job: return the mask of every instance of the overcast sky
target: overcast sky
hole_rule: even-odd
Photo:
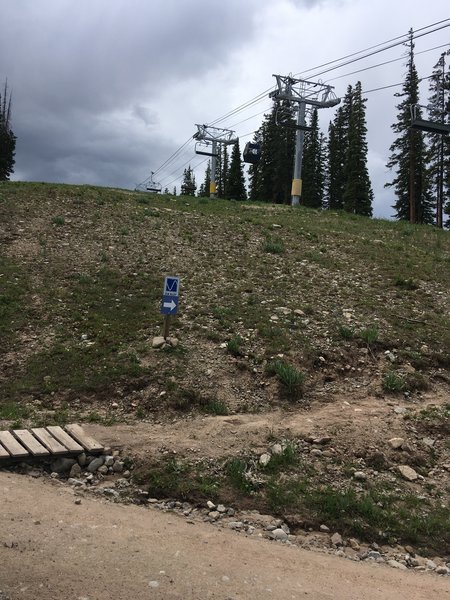
[[[14,179],[21,180],[93,184],[132,188],[163,164],[196,130],[195,123],[210,123],[274,85],[272,74],[301,73],[311,68],[306,77],[317,79],[317,66],[405,34],[411,28],[417,30],[450,17],[448,0],[252,0],[0,0],[0,86],[7,77],[13,96],[12,126],[18,138]],[[374,214],[385,217],[392,215],[393,193],[382,186],[393,177],[385,168],[392,138],[390,126],[396,119],[396,88],[367,93],[367,113],[370,173],[375,194]],[[404,56],[405,47],[397,47],[323,75],[319,78],[335,86],[336,95],[343,96],[348,85],[361,80],[364,91],[404,81],[404,59],[355,74],[351,72]],[[420,77],[428,77],[442,52],[450,46],[450,26],[416,40],[416,64]],[[221,127],[232,127],[241,138],[241,148],[261,123],[263,112],[271,109],[268,98],[217,124]],[[157,172],[163,187],[179,187],[183,168],[190,163],[194,167],[205,158],[194,154],[191,141],[175,161]],[[335,109],[320,110],[320,126],[326,131]],[[205,163],[197,168],[197,183],[202,182]],[[423,83],[421,103],[427,103],[427,84]]]

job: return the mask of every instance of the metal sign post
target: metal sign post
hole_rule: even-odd
[[[164,317],[163,336],[166,340],[169,336],[169,332],[171,316],[177,314],[179,297],[179,288],[180,278],[177,276],[166,276],[164,282],[163,294],[161,302],[160,312]]]

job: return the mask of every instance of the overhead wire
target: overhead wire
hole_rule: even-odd
[[[315,78],[332,71],[367,58],[374,55],[388,50],[408,42],[410,38],[417,39],[436,32],[450,26],[450,19],[445,19],[418,29],[412,32],[412,36],[409,32],[381,43],[327,62],[295,74],[294,76],[303,75],[324,67],[331,67],[310,76]],[[209,122],[210,127],[218,124],[266,99],[269,92],[273,90],[275,86],[271,86],[259,94],[228,112]],[[192,139],[190,136],[153,174],[156,174],[173,162],[178,158],[183,149]],[[400,57],[377,65],[373,65],[369,67],[331,79],[330,81],[361,72],[400,60],[403,57]],[[363,92],[369,93],[398,86],[402,83],[379,87]],[[229,127],[233,127],[249,120],[265,112],[261,112],[236,123]],[[419,54],[449,45],[445,44],[415,54]],[[251,132],[239,137],[245,137],[255,132]],[[143,181],[144,184],[152,175]],[[177,169],[183,168],[186,163]]]

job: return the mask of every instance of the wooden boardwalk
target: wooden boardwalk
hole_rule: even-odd
[[[0,431],[0,467],[10,462],[25,461],[31,458],[48,458],[62,456],[75,456],[83,452],[94,454],[100,453],[105,449],[103,445],[85,433],[81,426],[74,424],[70,424],[63,427],[55,426],[27,429],[19,429],[8,431]]]

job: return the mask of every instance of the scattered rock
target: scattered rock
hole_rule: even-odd
[[[367,474],[362,471],[356,471],[353,476],[356,480],[364,481],[367,480]]]
[[[403,478],[409,481],[416,481],[419,477],[416,471],[412,468],[406,465],[400,465],[397,467],[399,472]]]
[[[272,453],[276,455],[278,455],[282,454],[283,450],[283,448],[281,444],[274,444],[272,448]]]
[[[321,524],[319,530],[320,528],[320,531],[328,533],[329,531],[330,533],[330,531],[329,527],[325,526],[327,525]]]
[[[271,455],[267,453],[263,453],[259,458],[259,464],[264,467],[270,462],[271,456]]]
[[[206,506],[207,504],[207,506],[210,510],[214,510],[216,509],[216,505],[211,501],[207,501]]]
[[[334,546],[341,546],[343,545],[343,541],[342,536],[338,533],[334,533],[331,537],[331,544]]]
[[[96,472],[99,467],[103,465],[104,461],[104,457],[100,455],[100,457],[95,458],[91,461],[87,467],[87,472],[92,473]]]
[[[397,437],[389,440],[388,443],[393,449],[401,449],[404,443],[404,439],[399,437]]]
[[[392,567],[395,568],[402,570],[407,570],[407,567],[403,564],[393,559],[391,559],[387,561],[387,564]]]
[[[157,336],[153,338],[152,343],[152,348],[156,349],[160,348],[164,345],[166,340],[165,339],[163,336]]]
[[[358,551],[360,550],[360,545],[358,541],[354,538],[350,538],[349,540],[348,538],[348,544],[353,550]]]
[[[270,537],[271,537],[276,540],[284,541],[288,539],[288,534],[281,528],[276,528],[270,533]]]
[[[447,575],[450,573],[450,569],[448,567],[444,566],[440,566],[435,569],[435,572],[440,575]]]
[[[122,473],[124,469],[124,462],[122,461],[115,461],[113,467],[113,471],[116,473]]]
[[[81,476],[82,472],[81,466],[77,463],[76,463],[71,467],[69,477],[72,478],[78,478]]]

